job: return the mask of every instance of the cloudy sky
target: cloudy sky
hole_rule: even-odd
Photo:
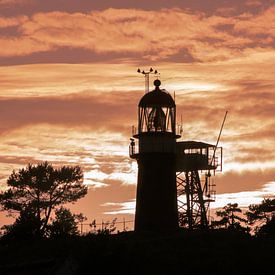
[[[35,163],[47,160],[56,165],[80,165],[84,171],[85,184],[90,186],[88,195],[72,207],[75,212],[83,212],[89,219],[110,219],[111,215],[122,218],[132,219],[136,188],[137,165],[128,157],[128,146],[131,133],[131,126],[137,124],[137,104],[144,91],[144,77],[136,72],[138,67],[147,71],[150,67],[159,70],[163,88],[176,95],[178,122],[182,119],[183,129],[182,140],[197,140],[215,144],[225,111],[229,111],[220,143],[224,147],[223,172],[215,175],[217,200],[213,207],[222,206],[229,202],[237,202],[243,206],[259,201],[275,193],[275,89],[275,0],[200,0],[180,1],[176,0],[126,1],[50,0],[46,1],[30,0],[0,0],[0,187],[4,191],[7,178],[12,171],[24,167],[28,162]],[[150,79],[151,85],[154,78],[153,74]]]

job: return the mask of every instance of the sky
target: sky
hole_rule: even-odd
[[[151,66],[159,71],[162,87],[176,96],[177,122],[182,123],[183,131],[181,140],[193,140],[216,144],[224,114],[228,109],[228,115],[219,144],[223,149],[223,172],[215,174],[217,196],[213,207],[221,207],[232,201],[244,207],[252,203],[259,203],[264,198],[275,195],[275,99],[275,0],[248,0],[126,1],[50,0],[46,1],[30,0],[0,0],[0,188],[5,191],[7,179],[11,172],[24,167],[29,163],[37,163],[46,160],[57,166],[66,165],[80,165],[84,172],[84,183],[89,186],[88,195],[72,206],[73,211],[84,213],[89,219],[106,220],[114,218],[133,220],[136,188],[137,164],[128,157],[128,148],[132,125],[137,125],[137,107],[139,100],[144,94],[144,76],[137,73],[137,68],[147,71]],[[150,88],[155,77],[150,75]],[[3,224],[5,219],[2,212],[0,217]]]

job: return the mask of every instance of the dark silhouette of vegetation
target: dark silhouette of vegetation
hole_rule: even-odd
[[[257,235],[255,236],[268,236],[275,235],[275,199],[265,199],[259,204],[252,204],[248,206],[248,211],[243,214],[248,218],[246,220],[242,214],[242,209],[238,207],[237,203],[232,204],[230,203],[223,207],[223,210],[217,211],[216,215],[222,219],[214,221],[211,224],[212,228],[223,228],[238,231],[249,232],[251,231]],[[252,227],[247,226],[248,223]],[[245,226],[242,225],[245,224]]]
[[[274,216],[269,220],[265,223],[265,224],[258,228],[257,233],[256,231],[256,235],[260,237],[275,236],[275,218]]]
[[[12,225],[6,225],[1,228],[5,230],[5,237],[11,239],[19,240],[24,239],[30,239],[34,237],[37,233],[37,229],[40,225],[39,221],[32,212],[26,209],[21,211],[20,210],[20,214]]]
[[[248,221],[250,225],[254,225],[256,224],[255,230],[256,234],[271,234],[271,233],[275,234],[274,225],[275,202],[275,199],[265,199],[259,204],[255,204],[249,205],[248,209],[250,210],[245,213],[247,217]]]
[[[208,274],[270,274],[270,270],[275,270],[274,253],[275,239],[256,238],[244,233],[225,229],[220,229],[203,231],[199,230],[191,231],[182,229],[175,233],[167,233],[162,234],[151,232],[140,234],[132,232],[126,232],[111,235],[91,234],[75,238],[37,239],[32,242],[26,241],[9,243],[9,245],[3,244],[0,240],[0,274],[73,274],[77,275],[102,274]]]
[[[126,232],[114,234],[116,219],[110,222],[103,223],[98,231],[95,220],[91,225],[92,230],[90,234],[80,235],[76,225],[85,221],[85,217],[72,214],[69,210],[63,207],[56,209],[48,228],[52,234],[52,238],[37,238],[30,242],[24,238],[20,242],[8,241],[0,238],[0,274],[74,274],[78,275],[99,274],[180,274],[184,271],[184,274],[268,274],[269,270],[275,270],[275,263],[273,259],[273,252],[275,244],[275,219],[271,218],[268,223],[260,228],[261,235],[253,236],[239,229],[238,224],[243,222],[239,208],[237,204],[228,204],[220,212],[221,220],[225,218],[227,222],[223,222],[219,229],[203,230],[199,229],[192,231],[183,228],[174,233],[165,232],[161,233],[151,232],[136,233],[132,232]],[[25,219],[32,219],[33,215],[29,216],[25,215],[20,215],[17,220],[18,224],[26,225]],[[65,237],[73,236],[75,238],[63,238]],[[262,264],[268,261],[268,265]],[[265,238],[268,234],[269,238]]]
[[[47,162],[44,162],[36,165],[29,164],[26,168],[21,169],[17,172],[13,171],[7,182],[9,189],[0,194],[0,203],[2,210],[6,210],[11,214],[18,213],[19,215],[13,225],[9,226],[5,226],[6,233],[14,236],[23,235],[35,237],[43,237],[47,236],[49,227],[49,221],[53,210],[66,203],[74,202],[83,197],[87,194],[87,187],[83,185],[83,174],[79,166],[69,167],[71,166],[63,166],[60,168],[55,168]],[[57,213],[57,220],[55,226],[60,225],[61,217],[66,214],[69,215],[62,207]]]
[[[247,221],[246,219],[239,215],[237,215],[242,213],[242,212],[241,208],[239,208],[237,203],[232,204],[230,203],[223,207],[223,210],[217,211],[216,210],[216,215],[222,219],[214,221],[210,224],[214,227],[221,228],[223,228],[240,231],[249,231],[249,227],[244,227],[240,224],[242,223],[246,223]]]
[[[61,237],[76,236],[80,234],[78,227],[78,224],[83,222],[83,221],[87,218],[82,215],[84,214],[72,214],[70,210],[66,208],[62,207],[60,208],[55,210],[55,218],[52,223],[48,227],[48,229],[50,237]]]
[[[246,212],[247,217],[250,224],[254,224],[257,221],[263,221],[266,223],[270,221],[272,217],[273,212],[275,212],[275,199],[265,199],[259,204],[255,204],[249,205],[249,211]]]

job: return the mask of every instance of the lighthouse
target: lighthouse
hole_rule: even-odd
[[[176,176],[176,141],[180,136],[176,134],[176,107],[175,102],[171,95],[165,90],[160,88],[161,83],[158,79],[154,81],[154,90],[147,92],[140,100],[138,107],[138,126],[131,139],[130,148],[130,157],[137,160],[138,166],[138,172],[136,202],[135,227],[136,232],[152,231],[156,232],[167,231],[176,231],[178,227],[177,193]]]

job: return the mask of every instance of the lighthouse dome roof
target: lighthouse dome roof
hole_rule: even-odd
[[[154,81],[155,89],[152,91],[145,94],[141,99],[139,103],[139,107],[151,107],[155,106],[168,107],[175,107],[175,103],[171,95],[164,89],[160,89],[159,87],[161,83],[158,79]]]

